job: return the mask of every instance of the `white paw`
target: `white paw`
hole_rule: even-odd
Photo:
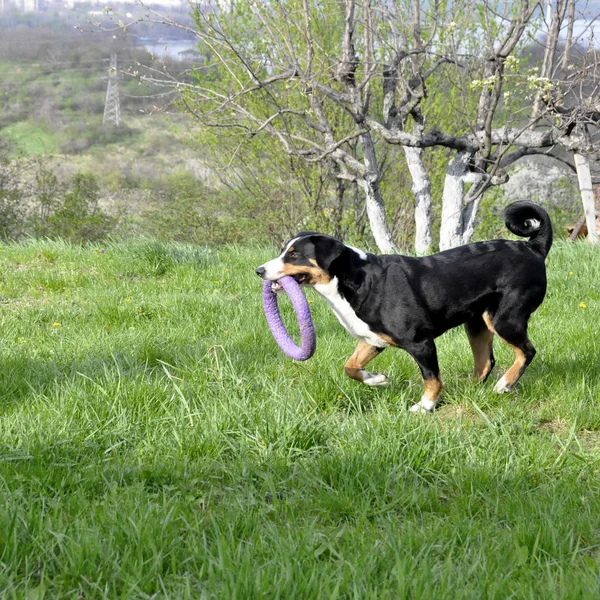
[[[512,390],[512,386],[510,386],[507,382],[506,378],[503,375],[500,380],[497,383],[494,388],[494,391],[499,394],[507,393],[511,391]]]
[[[381,374],[365,373],[365,378],[363,379],[363,383],[369,386],[384,386],[390,384],[390,380],[385,374]]]
[[[410,412],[417,413],[426,414],[430,413],[434,410],[436,403],[433,401],[423,396],[419,402],[410,407]]]

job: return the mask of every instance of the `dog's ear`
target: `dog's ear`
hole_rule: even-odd
[[[326,271],[331,272],[331,269],[336,260],[338,260],[347,248],[344,244],[333,238],[329,237],[324,237],[319,240],[317,255],[318,256],[317,261],[320,267]]]

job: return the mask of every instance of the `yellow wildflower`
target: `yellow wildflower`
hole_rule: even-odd
[[[579,307],[583,309],[587,308],[587,306],[585,302],[580,302],[579,305]]]
[[[51,324],[53,325],[51,326],[56,327],[61,327],[61,323],[57,322],[55,322]]]

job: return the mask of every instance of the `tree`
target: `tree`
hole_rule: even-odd
[[[4,240],[18,237],[21,233],[24,210],[23,203],[23,192],[20,186],[18,167],[9,159],[12,149],[11,144],[5,139],[0,137],[0,239]]]
[[[240,145],[258,135],[269,135],[288,155],[308,162],[334,165],[336,178],[355,182],[362,190],[373,237],[382,252],[396,251],[381,190],[382,179],[381,150],[386,144],[403,149],[415,196],[416,251],[425,253],[432,243],[432,186],[426,158],[434,147],[446,150],[445,178],[441,199],[440,248],[445,249],[471,241],[481,198],[486,190],[507,180],[507,168],[525,156],[544,153],[565,161],[557,149],[585,157],[596,150],[595,129],[600,110],[584,92],[594,85],[595,50],[588,48],[568,77],[560,70],[559,32],[563,26],[570,0],[558,0],[548,27],[544,26],[540,2],[492,0],[432,0],[425,5],[418,0],[346,0],[326,3],[315,0],[231,1],[225,6],[214,6],[212,10],[195,9],[195,27],[183,26],[149,9],[146,19],[189,29],[215,60],[211,67],[197,70],[195,81],[184,83],[168,76],[160,81],[151,76],[152,82],[178,87],[191,114],[202,124],[237,140]],[[526,49],[536,40],[544,47],[544,59],[539,67],[527,65]],[[568,50],[573,56],[577,40],[571,40]]]

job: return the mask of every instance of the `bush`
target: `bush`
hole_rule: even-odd
[[[119,215],[113,216],[102,211],[99,205],[100,189],[96,175],[78,173],[73,176],[66,187],[59,182],[55,175],[41,168],[36,177],[36,193],[33,199],[33,206],[28,219],[28,231],[37,237],[60,238],[79,243],[99,240],[114,232],[119,220]]]
[[[118,221],[118,217],[108,215],[99,208],[99,186],[96,176],[89,174],[75,174],[71,180],[69,190],[62,196],[61,201],[46,221],[45,225],[47,237],[60,237],[74,242],[95,241],[105,237],[115,229]]]
[[[136,132],[132,129],[122,124],[120,127],[106,126],[99,121],[95,123],[80,121],[66,129],[65,140],[60,146],[60,152],[70,154],[78,154],[83,152],[94,145],[105,146],[109,144],[123,141],[124,139],[132,137]]]
[[[8,190],[0,189],[0,239],[4,240],[15,239],[21,236],[23,220],[22,195],[18,190]]]
[[[139,228],[142,233],[163,241],[182,241],[200,244],[216,244],[235,243],[255,239],[265,239],[267,233],[262,220],[248,216],[236,206],[234,200],[223,192],[206,188],[186,172],[169,178],[165,181],[154,184],[152,191],[153,196],[148,206],[141,214],[139,221]]]
[[[19,236],[22,228],[24,208],[23,195],[18,186],[18,182],[17,171],[7,158],[14,150],[12,144],[7,140],[0,138],[0,239],[13,239]]]

